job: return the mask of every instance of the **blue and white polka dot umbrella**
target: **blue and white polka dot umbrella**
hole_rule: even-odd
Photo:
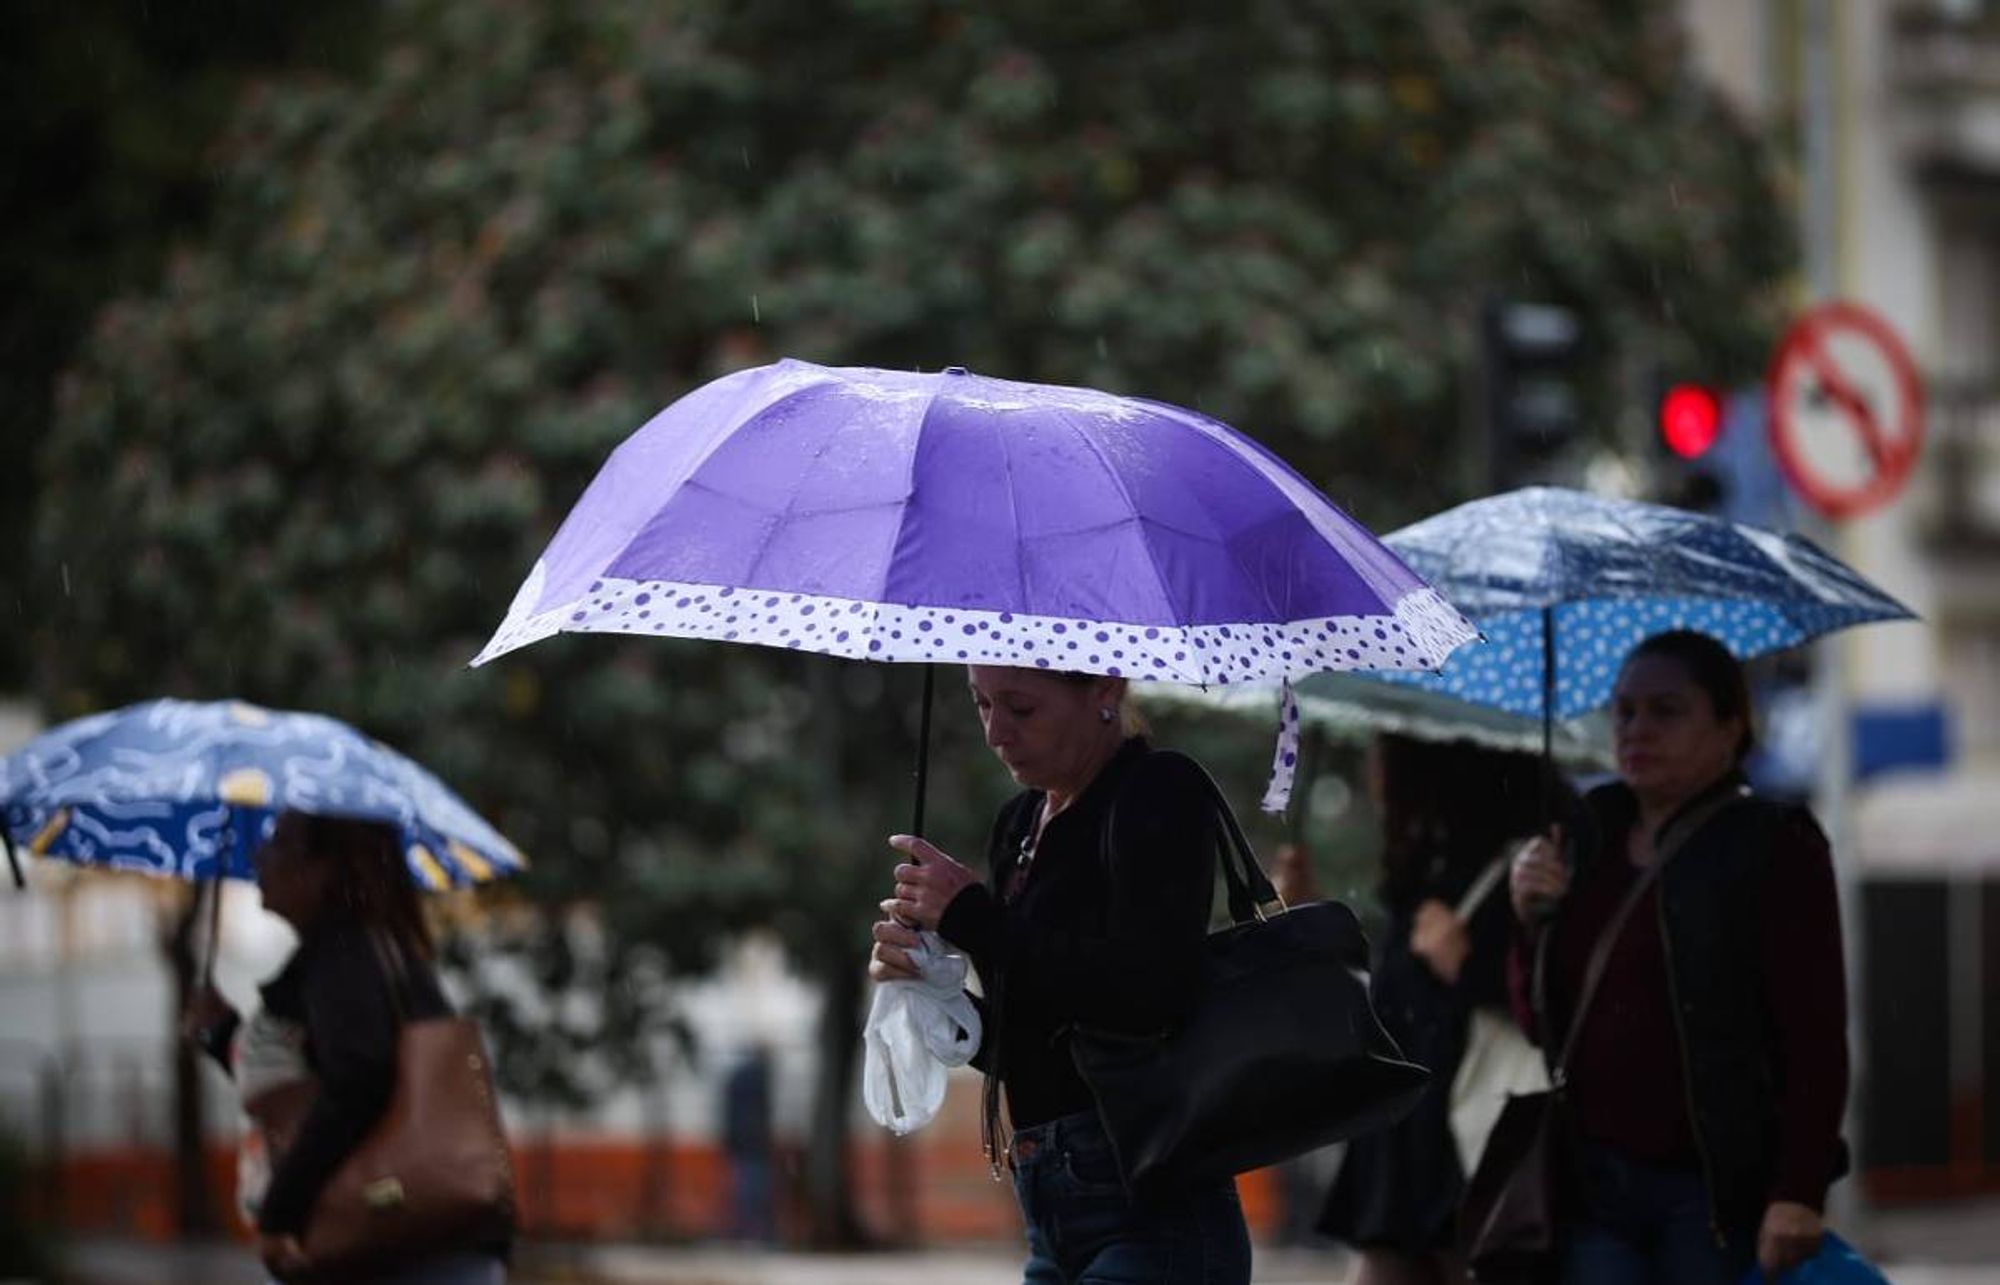
[[[519,870],[525,862],[518,850],[431,773],[401,754],[334,719],[315,714],[271,710],[239,701],[195,702],[159,700],[77,719],[51,729],[0,762],[0,805],[9,837],[39,854],[86,864],[194,880],[252,877],[250,858],[282,810],[384,821],[399,829],[412,881],[427,891],[472,884]]]
[[[1573,718],[1607,703],[1624,655],[1646,637],[1675,628],[1711,634],[1743,660],[1788,648],[1853,625],[1915,618],[1914,613],[1807,540],[1667,507],[1554,488],[1528,488],[1464,504],[1389,535],[1384,542],[1481,628],[1487,642],[1458,649],[1436,673],[1385,673],[1379,676],[1527,717]]]

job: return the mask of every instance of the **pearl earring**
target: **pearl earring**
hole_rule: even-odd
[[[1114,711],[1108,707],[1100,707],[1099,714],[1101,723],[1110,723],[1114,717]]]

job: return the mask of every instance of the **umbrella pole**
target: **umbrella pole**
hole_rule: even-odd
[[[5,831],[4,826],[0,826],[0,845],[5,847],[14,885],[18,889],[26,889],[25,876],[19,856],[10,834]]]
[[[226,865],[234,843],[234,817],[226,812],[223,829],[224,837],[218,849],[214,872],[208,883],[208,902],[207,949],[201,972],[201,980],[204,987],[212,988],[215,964],[219,951],[222,896]]]
[[[928,774],[928,751],[931,729],[935,674],[935,664],[925,663],[919,734],[915,770],[915,788],[911,834],[920,837],[924,834],[924,828]]]
[[[1556,790],[1556,774],[1553,758],[1553,731],[1555,711],[1556,664],[1553,612],[1552,607],[1543,607],[1541,613],[1542,639],[1542,762],[1541,767],[1542,795],[1541,808],[1545,831],[1549,828],[1553,818]]]
[[[217,873],[208,883],[208,917],[207,948],[201,974],[203,986],[212,988],[216,961],[219,951],[222,893],[223,889],[221,873]]]

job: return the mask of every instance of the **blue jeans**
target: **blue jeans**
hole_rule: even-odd
[[[1699,1172],[1661,1168],[1642,1163],[1601,1144],[1581,1140],[1577,1146],[1571,1211],[1564,1228],[1563,1285],[1736,1285],[1754,1263],[1754,1229],[1735,1229],[1727,1249],[1716,1243],[1705,1182]]]
[[[1248,1285],[1251,1262],[1249,1238],[1233,1179],[1210,1180],[1133,1200],[1124,1192],[1108,1140],[1095,1112],[1075,1114],[1017,1131],[1014,1136],[1014,1184],[1025,1222],[1029,1252],[1024,1285]]]
[[[730,1237],[734,1239],[769,1245],[777,1242],[773,1166],[768,1154],[761,1152],[738,1152],[728,1157],[731,1185]]]

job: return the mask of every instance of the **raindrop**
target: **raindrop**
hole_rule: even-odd
[[[740,148],[740,154],[743,167],[746,171],[750,170],[751,164],[748,154],[747,145]]]
[[[60,566],[61,577],[64,596],[68,597],[72,596],[69,568],[67,562],[63,561]]]
[[[1106,341],[1102,335],[1096,336],[1095,345],[1097,356],[1101,359],[1108,359],[1108,346]]]
[[[753,322],[761,324],[761,315],[758,295],[753,293],[750,297],[750,301],[753,318]]]

